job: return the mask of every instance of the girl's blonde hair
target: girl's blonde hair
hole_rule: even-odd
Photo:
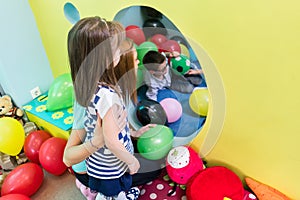
[[[117,81],[113,68],[114,68],[113,61],[113,56],[118,49],[119,45],[125,38],[125,31],[123,26],[117,22],[108,22],[104,19],[99,17],[89,17],[79,20],[68,33],[68,48],[69,62],[71,70],[71,74],[77,102],[83,106],[87,107],[89,105],[90,101],[93,96],[99,81],[109,84],[116,85]]]

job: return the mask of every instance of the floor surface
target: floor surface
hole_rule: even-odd
[[[31,196],[31,200],[85,200],[84,196],[81,193],[78,189],[75,184],[75,176],[71,174],[67,171],[62,175],[60,176],[55,176],[51,174],[47,173],[44,169],[44,179],[42,184],[38,191],[33,195]]]

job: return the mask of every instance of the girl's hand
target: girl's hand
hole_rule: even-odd
[[[147,131],[151,128],[155,127],[157,125],[155,124],[150,124],[146,125],[142,127],[138,130],[137,131],[133,131],[132,135],[131,133],[132,137],[133,137],[137,138],[141,136],[143,133]]]
[[[203,71],[200,69],[190,69],[186,74],[192,75],[196,75],[203,74]]]
[[[129,169],[129,173],[132,175],[136,173],[137,173],[138,169],[139,171],[140,165],[140,164],[138,160],[133,156],[133,162],[129,164],[128,165]]]
[[[99,117],[94,131],[94,135],[93,138],[91,138],[90,142],[93,147],[98,149],[104,146],[104,143],[103,130],[101,126],[100,127],[101,123],[100,124],[101,118],[99,122]]]

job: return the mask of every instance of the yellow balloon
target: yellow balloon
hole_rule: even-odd
[[[25,132],[23,127],[20,122],[15,119],[8,117],[2,117],[4,118],[0,118],[0,151],[6,154],[13,156],[15,156],[19,154],[23,147],[25,139]]]
[[[189,104],[191,108],[193,111],[201,116],[207,116],[208,109],[209,103],[209,96],[208,89],[206,88],[197,88],[197,89],[193,91],[189,99]]]
[[[190,58],[190,54],[188,49],[185,45],[181,44],[179,44],[181,50],[181,54],[182,54],[188,57],[189,58]]]

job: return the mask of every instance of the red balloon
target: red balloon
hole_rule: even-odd
[[[27,196],[22,194],[10,194],[0,197],[0,200],[29,200],[31,199]]]
[[[39,153],[39,160],[43,168],[48,172],[54,175],[60,175],[64,173],[66,171],[67,167],[63,162],[63,156],[65,145],[66,147],[67,140],[60,138],[56,137],[52,137],[47,140],[41,145]]]
[[[39,157],[39,151],[42,144],[45,141],[51,137],[53,137],[47,132],[42,130],[38,130],[30,133],[26,138],[24,144],[24,152],[27,157],[30,161],[35,163],[40,164]]]
[[[167,41],[168,40],[167,37],[161,34],[156,34],[152,36],[151,41],[152,42],[156,44],[158,46],[163,43]]]
[[[181,53],[181,49],[179,44],[174,40],[169,40],[159,45],[159,51],[162,52],[172,52],[176,51],[180,53]]]
[[[126,33],[126,37],[130,38],[131,39],[132,39],[135,44],[139,45],[144,42],[146,41],[145,35],[142,29],[139,27],[135,25],[130,25],[125,28]]]
[[[22,194],[28,196],[30,196],[36,192],[40,187],[43,181],[44,176],[42,168],[38,165],[34,163],[26,163],[16,167],[16,168],[12,170],[4,180],[1,191],[2,196],[10,194]]]

